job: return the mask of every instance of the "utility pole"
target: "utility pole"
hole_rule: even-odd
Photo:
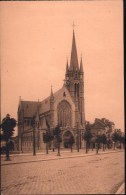
[[[79,152],[79,133],[78,122],[77,123],[77,152]]]
[[[34,115],[32,120],[33,134],[33,156],[37,155],[36,154],[35,145],[35,119]]]
[[[80,146],[80,150],[82,146],[81,142],[82,138],[81,129],[79,129],[79,138],[80,144],[79,143]]]

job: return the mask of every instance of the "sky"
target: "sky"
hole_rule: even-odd
[[[124,131],[124,73],[123,50],[123,0],[96,1],[41,1],[26,2],[22,1],[0,2],[0,40],[1,44],[0,48],[1,68],[1,118],[5,117],[8,112],[12,117],[17,119],[17,113],[20,95],[22,100],[40,101],[50,95],[51,87],[52,84],[53,92],[55,92],[62,87],[65,73],[67,58],[70,63],[71,48],[72,47],[73,21],[75,25],[74,29],[79,63],[82,54],[84,73],[84,79],[85,117],[87,121],[93,122],[95,118],[106,118],[115,123],[115,127]]]

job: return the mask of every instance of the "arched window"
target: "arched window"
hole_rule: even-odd
[[[31,125],[30,124],[30,121],[28,119],[27,121],[27,126]]]
[[[71,111],[71,107],[69,103],[67,101],[63,100],[63,101],[59,103],[58,108],[58,124],[62,127],[71,126],[71,114],[72,116]]]
[[[75,83],[74,86],[74,96],[77,98],[79,98],[79,83]]]
[[[76,69],[75,75],[75,79],[79,78],[78,77],[78,71]]]

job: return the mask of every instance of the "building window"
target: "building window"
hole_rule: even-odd
[[[63,96],[66,97],[66,93],[64,91]]]
[[[76,82],[74,85],[74,96],[77,98],[79,98],[79,83],[77,84]]]
[[[71,108],[70,104],[66,101],[65,100],[61,102],[60,102],[58,106],[58,124],[62,127],[71,126],[71,114],[72,116]]]
[[[29,126],[30,125],[30,121],[28,119],[27,121],[27,125]]]

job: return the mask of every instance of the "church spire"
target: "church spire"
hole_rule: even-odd
[[[54,98],[53,91],[52,90],[52,86],[51,84],[51,89],[50,100],[53,100]]]
[[[52,88],[52,84],[51,86],[51,90],[50,97],[50,101],[53,102],[54,101],[54,97]]]
[[[82,61],[82,57],[81,55],[80,67],[80,73],[83,73],[83,65]]]
[[[77,53],[76,44],[75,37],[74,28],[73,30],[73,35],[72,46],[71,55],[70,66],[70,70],[79,70],[78,61]]]
[[[69,68],[68,64],[68,60],[67,58],[66,69],[66,76],[68,74]]]

